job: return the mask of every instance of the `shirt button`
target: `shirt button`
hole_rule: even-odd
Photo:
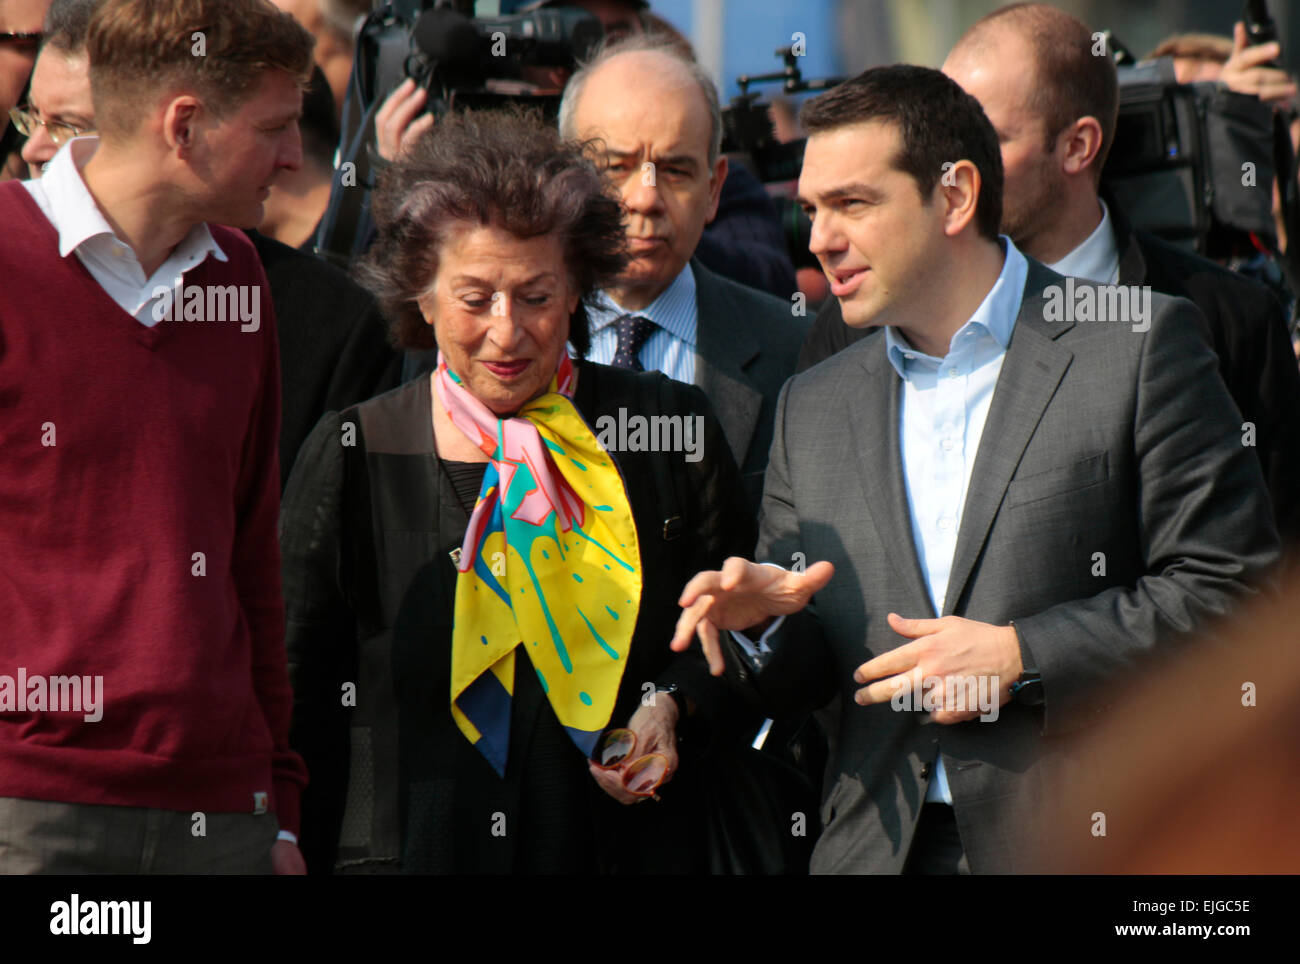
[[[959,371],[954,368],[948,370],[948,378],[954,378],[959,377]]]
[[[923,763],[920,769],[920,777],[923,779],[928,779],[931,772],[931,763]]]
[[[944,451],[951,451],[953,448],[953,442],[950,438],[946,438],[942,440],[941,445]]]
[[[939,529],[946,531],[952,527],[952,520],[948,518],[941,518],[938,522]]]

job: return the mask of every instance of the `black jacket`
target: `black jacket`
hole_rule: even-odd
[[[286,483],[296,456],[308,433],[326,411],[338,411],[397,385],[402,358],[388,343],[384,320],[373,297],[339,269],[316,257],[253,231],[248,231],[266,271],[275,311],[280,350],[282,411],[279,453],[281,490]]]
[[[771,294],[788,302],[797,288],[795,270],[774,202],[758,178],[742,165],[733,162],[724,181],[715,218],[704,230],[694,256],[712,271],[745,285]]]
[[[1148,285],[1156,292],[1185,298],[1193,302],[1207,318],[1222,377],[1245,422],[1255,425],[1254,443],[1268,487],[1278,529],[1285,544],[1294,545],[1300,540],[1300,375],[1287,333],[1282,307],[1264,286],[1145,232],[1134,231],[1117,203],[1106,201],[1116,236],[1120,260],[1119,284]],[[854,329],[843,322],[838,300],[831,298],[820,311],[804,343],[796,370],[804,371],[867,335],[873,328]]]
[[[740,496],[740,474],[703,393],[653,372],[636,374],[583,362],[573,403],[593,427],[600,416],[642,412],[704,416],[703,458],[689,463],[681,453],[613,452],[624,478],[641,542],[643,589],[638,620],[611,725],[624,725],[650,682],[675,686],[698,710],[680,727],[682,764],[657,805],[622,806],[601,792],[528,673],[517,673],[509,759],[502,779],[457,730],[449,710],[451,633],[456,572],[447,551],[459,545],[468,522],[432,447],[430,380],[426,377],[321,421],[305,444],[285,494],[281,522],[288,653],[295,704],[291,741],[307,762],[312,780],[303,797],[302,848],[311,870],[447,872],[610,871],[698,871],[705,853],[698,789],[699,755],[735,709],[696,649],[679,655],[667,649],[679,613],[676,598],[691,575],[752,551],[756,527]],[[355,705],[342,705],[348,683],[355,683]],[[490,832],[500,818],[505,836]],[[670,515],[683,517],[665,529]]]

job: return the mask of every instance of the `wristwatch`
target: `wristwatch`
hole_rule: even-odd
[[[1008,623],[1015,632],[1020,649],[1023,669],[1019,677],[1010,687],[1010,696],[1021,705],[1032,706],[1041,706],[1045,703],[1041,675],[1033,666],[1033,658],[1015,626],[1015,620]]]
[[[1044,702],[1044,697],[1041,674],[1034,670],[1025,670],[1021,675],[1011,686],[1010,691],[1012,698],[1022,705],[1031,706],[1041,706]]]

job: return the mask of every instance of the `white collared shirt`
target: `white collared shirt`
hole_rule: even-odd
[[[914,349],[892,326],[885,329],[887,358],[902,380],[898,431],[913,541],[935,615],[942,613],[972,471],[990,406],[1023,298],[1029,263],[1008,238],[1001,236],[1006,257],[998,278],[970,319],[952,337],[946,357],[939,359]],[[759,666],[771,651],[767,641],[785,620],[779,617],[756,642],[735,631],[732,636]],[[941,753],[937,753],[935,770],[926,792],[926,801],[953,803]],[[926,613],[899,613],[906,618],[926,618]]]
[[[942,615],[972,471],[998,379],[1020,310],[1028,268],[1027,261],[1008,238],[1002,237],[1006,252],[1001,274],[968,322],[953,335],[946,355],[941,359],[916,351],[894,327],[885,328],[886,355],[902,380],[898,432],[913,540],[935,615]],[[942,758],[938,752],[934,775],[927,788],[926,801],[953,803]],[[924,619],[925,613],[901,615]]]
[[[1119,252],[1115,240],[1113,225],[1104,201],[1098,198],[1102,213],[1101,222],[1086,239],[1059,261],[1047,266],[1057,273],[1103,284],[1117,284],[1119,279]]]
[[[81,170],[99,145],[96,136],[84,136],[73,139],[63,146],[48,164],[41,178],[27,181],[23,185],[59,234],[59,256],[65,257],[74,252],[93,278],[122,309],[147,327],[157,325],[153,310],[156,299],[153,292],[160,287],[172,290],[180,283],[185,273],[199,264],[210,254],[220,261],[228,260],[204,222],[196,224],[148,279],[133,249],[116,236],[84,183]]]
[[[629,311],[621,306],[605,291],[598,292],[588,310],[591,344],[587,359],[602,364],[611,364],[617,348],[616,320],[626,313],[647,318],[659,326],[646,340],[637,357],[646,371],[657,370],[676,380],[689,384],[694,384],[698,318],[696,283],[689,261],[671,284],[643,310]]]

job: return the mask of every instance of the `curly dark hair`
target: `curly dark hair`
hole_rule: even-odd
[[[378,237],[356,267],[359,280],[374,293],[390,323],[390,339],[399,347],[422,350],[434,347],[433,327],[426,323],[416,303],[436,277],[442,244],[457,225],[497,225],[522,240],[555,233],[563,239],[564,259],[581,300],[570,320],[568,339],[581,358],[586,356],[590,340],[585,302],[622,273],[628,261],[621,203],[610,195],[601,175],[584,152],[588,145],[566,141],[534,112],[514,109],[464,112],[445,117],[382,174],[372,198],[372,211]]]

